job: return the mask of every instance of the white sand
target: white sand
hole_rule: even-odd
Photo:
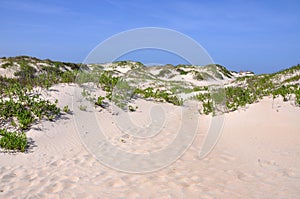
[[[7,68],[9,69],[0,68],[0,72],[1,76],[8,78],[14,78],[15,77],[14,74],[16,71],[14,68]]]
[[[203,161],[198,158],[199,150],[208,126],[209,116],[201,116],[199,130],[197,137],[193,144],[180,159],[170,166],[159,171],[145,174],[130,174],[116,171],[104,166],[90,155],[82,144],[75,127],[73,116],[65,114],[65,118],[55,122],[43,122],[35,127],[40,129],[33,129],[28,132],[28,137],[32,138],[36,146],[31,149],[29,153],[7,154],[0,154],[0,198],[152,198],[287,198],[299,198],[300,192],[300,124],[299,120],[300,108],[293,107],[288,103],[282,103],[280,108],[272,109],[272,99],[266,98],[259,103],[250,105],[248,109],[227,114],[222,136],[213,151]],[[72,86],[56,86],[56,90],[51,91],[51,96],[59,96],[59,105],[63,106],[67,104],[72,105]],[[128,137],[123,148],[134,146],[134,150],[149,146],[153,149],[168,142],[168,136],[162,136],[153,142],[149,142],[145,145],[141,142],[135,142]],[[107,111],[103,111],[97,116],[101,118],[100,122],[108,124],[112,122]],[[139,101],[137,115],[147,106],[147,102]],[[137,123],[144,124],[149,120],[145,117],[137,117]],[[165,104],[165,109],[169,110],[171,105]],[[173,130],[170,123],[167,129]],[[102,128],[109,128],[105,124]],[[114,135],[110,134],[113,141]],[[176,120],[176,114],[172,119]]]

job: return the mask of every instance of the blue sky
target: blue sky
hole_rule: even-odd
[[[225,66],[232,70],[249,70],[259,73],[273,72],[300,63],[300,1],[295,0],[269,1],[253,1],[249,0],[225,1],[179,1],[175,0],[169,1],[132,0],[124,1],[111,0],[89,1],[67,1],[55,0],[49,1],[41,0],[37,1],[19,0],[0,0],[0,56],[7,56],[28,55],[40,58],[48,58],[56,60],[75,62],[82,62],[91,50],[101,42],[111,36],[120,32],[135,28],[148,27],[160,27],[174,29],[194,39],[206,49],[215,62]],[[143,62],[179,64],[182,60],[172,55],[145,52],[124,58],[138,58]]]

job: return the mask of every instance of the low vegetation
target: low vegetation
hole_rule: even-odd
[[[288,69],[272,74],[257,75],[240,77],[235,79],[230,71],[220,65],[205,66],[203,71],[198,71],[195,66],[183,65],[174,66],[168,65],[161,69],[158,75],[148,73],[143,64],[139,62],[120,61],[112,64],[112,70],[105,70],[105,66],[97,65],[91,68],[87,65],[45,60],[24,56],[12,58],[1,58],[1,68],[19,68],[14,74],[15,78],[0,77],[0,147],[6,150],[22,151],[26,151],[27,143],[26,133],[32,125],[42,120],[46,120],[53,121],[59,118],[62,112],[71,113],[70,109],[67,105],[61,109],[57,106],[57,102],[52,102],[42,98],[36,88],[40,88],[49,89],[52,85],[60,83],[76,83],[82,86],[88,82],[92,82],[106,93],[102,96],[92,95],[90,90],[84,89],[81,94],[96,106],[103,108],[107,108],[110,102],[115,104],[124,109],[133,112],[138,108],[132,102],[137,98],[169,103],[179,106],[183,105],[183,99],[177,96],[179,93],[194,94],[192,98],[199,101],[202,106],[200,113],[217,115],[219,111],[227,112],[234,111],[249,104],[255,103],[266,96],[272,96],[274,99],[281,96],[284,101],[294,100],[296,106],[300,106],[300,88],[299,84],[300,76],[300,65],[294,66]],[[181,78],[189,74],[193,75],[194,80],[201,81],[213,79],[224,80],[228,79],[233,80],[234,84],[228,85],[220,92],[210,92],[212,88],[208,86],[197,86],[181,81],[169,81],[162,77],[172,77],[177,74],[181,75]],[[129,79],[123,80],[121,71],[116,71],[117,67],[128,67],[131,69],[142,69],[135,71]],[[87,111],[87,106],[81,104],[79,109],[83,111]],[[136,77],[142,77],[139,81],[131,82],[130,79]],[[148,81],[153,82],[147,86],[142,86],[138,85]],[[226,107],[223,109],[219,109],[218,105]]]
[[[1,88],[2,92],[0,103],[0,118],[4,127],[15,130],[9,136],[10,132],[2,133],[1,147],[9,150],[14,149],[18,149],[24,151],[23,144],[25,142],[17,141],[22,138],[26,135],[22,132],[29,129],[33,123],[35,123],[42,119],[44,119],[52,121],[60,115],[61,110],[57,106],[57,104],[41,98],[39,94],[32,89],[32,87],[23,86],[19,83],[14,83]],[[19,148],[17,147],[11,148],[17,144],[20,144]]]
[[[296,71],[296,69],[300,69],[299,65],[278,73],[252,76],[237,78],[236,82],[239,86],[230,86],[225,88],[226,100],[226,105],[227,111],[234,111],[249,104],[252,104],[258,101],[267,96],[272,96],[274,100],[277,97],[281,96],[283,99],[283,101],[289,101],[294,95],[295,99],[295,103],[298,107],[300,104],[300,87],[299,83],[293,84],[284,84],[288,82],[293,82],[298,80],[298,75],[292,77],[282,81],[282,82],[278,80],[278,76],[289,73],[290,74]],[[198,100],[202,102],[204,114],[209,114],[213,112],[213,108],[208,107],[213,105],[211,102],[213,101],[209,93],[199,94],[193,97],[193,98]]]
[[[63,83],[74,82],[77,73],[78,65],[69,63],[57,62],[53,62],[49,60],[42,61],[49,64],[49,66],[42,65],[40,71],[33,67],[34,62],[43,62],[40,60],[25,56],[19,56],[21,57],[9,58],[5,58],[6,63],[4,67],[7,68],[19,65],[19,70],[14,73],[15,78],[8,78],[0,76],[0,126],[0,147],[6,150],[15,150],[25,152],[27,145],[26,131],[28,131],[32,125],[43,119],[53,121],[61,115],[61,110],[57,105],[57,101],[53,102],[46,100],[41,97],[39,92],[35,89],[37,86],[48,89],[51,86],[58,83]],[[59,68],[65,67],[67,66],[75,70],[70,71],[66,70],[63,72]],[[63,108],[63,112],[70,112],[68,105]]]
[[[163,90],[155,89],[151,87],[147,87],[149,88],[141,89],[138,88],[134,90],[134,94],[138,95],[140,97],[147,99],[153,99],[158,101],[167,102],[175,105],[180,106],[183,104],[183,100],[178,97],[175,95],[167,91]]]
[[[26,134],[23,132],[19,132],[13,131],[15,132],[10,132],[5,129],[0,129],[0,137],[1,135],[0,142],[0,147],[4,149],[18,151],[25,152],[27,145],[27,141]]]

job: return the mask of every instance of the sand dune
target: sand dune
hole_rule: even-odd
[[[198,156],[202,141],[209,126],[209,116],[201,116],[197,136],[191,147],[186,151],[184,155],[173,164],[159,171],[143,174],[131,174],[117,171],[102,165],[86,150],[76,130],[73,115],[64,115],[62,119],[55,122],[43,122],[35,126],[28,133],[28,137],[34,141],[28,153],[9,154],[5,153],[0,153],[0,198],[299,198],[300,192],[300,125],[299,121],[300,109],[283,102],[277,108],[272,108],[272,99],[264,98],[261,102],[251,105],[245,110],[241,110],[226,114],[226,120],[221,138],[212,152],[204,159],[200,160]],[[108,111],[101,111],[98,116],[100,124],[106,131],[111,141],[127,150],[154,150],[168,144],[171,135],[167,136],[172,130],[172,123],[167,124],[165,135],[160,135],[147,143],[125,136],[122,141],[116,131],[108,132],[108,124],[113,122]],[[57,86],[49,93],[54,97],[58,97],[61,106],[72,105],[72,86]],[[148,106],[146,102],[138,101],[139,111]],[[139,124],[147,123],[147,117],[136,117]],[[164,104],[165,110],[174,105]],[[175,113],[171,121],[178,120]]]

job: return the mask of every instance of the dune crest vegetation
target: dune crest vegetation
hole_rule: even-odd
[[[300,64],[273,74],[254,75],[250,72],[238,72],[230,71],[223,66],[215,64],[202,67],[189,65],[182,65],[174,66],[170,64],[163,66],[146,67],[141,62],[124,61],[102,64],[81,64],[44,60],[26,56],[18,56],[20,57],[0,58],[0,91],[1,95],[0,104],[0,147],[6,150],[25,151],[28,146],[26,132],[35,124],[43,120],[56,121],[63,113],[72,113],[68,106],[59,107],[57,101],[52,101],[41,96],[40,90],[49,90],[53,85],[63,83],[73,83],[83,87],[82,95],[87,98],[96,106],[106,109],[110,103],[114,103],[123,109],[134,113],[138,107],[131,103],[138,98],[168,103],[178,106],[184,105],[185,100],[196,100],[200,102],[200,114],[216,114],[216,104],[223,103],[226,108],[225,112],[234,111],[249,104],[255,103],[268,96],[274,99],[281,96],[284,101],[292,101],[295,106],[300,106]],[[90,92],[84,88],[85,84],[92,82],[106,94],[102,96],[91,96]],[[214,84],[209,84],[211,80],[224,86],[221,92],[213,92]],[[79,109],[85,111],[87,107],[83,106]]]

